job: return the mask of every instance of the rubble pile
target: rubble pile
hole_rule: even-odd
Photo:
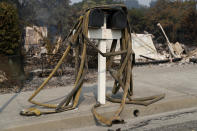
[[[153,43],[153,42],[152,38],[155,37],[147,32],[143,34],[138,34],[132,33],[132,42],[133,50],[135,54],[135,65],[159,64],[172,62],[176,62],[180,61],[181,64],[185,63],[192,62],[196,63],[197,53],[195,53],[195,48],[193,51],[189,51],[189,49],[183,44],[178,42],[174,43],[171,43],[166,35],[164,30],[161,25],[161,24],[158,23],[158,27],[160,28],[166,39],[166,43]],[[66,48],[68,44],[64,42],[64,39],[59,36],[55,36],[57,37],[53,50],[51,54],[48,53],[46,48],[44,44],[42,45],[37,42],[32,50],[29,47],[29,52],[30,56],[26,56],[25,63],[25,67],[27,72],[32,72],[33,75],[38,76],[44,77],[48,76],[51,71],[55,66],[61,57]],[[68,55],[67,59],[63,63],[62,65],[55,75],[55,76],[59,76],[64,75],[68,73],[66,70],[67,67],[74,67],[75,59],[74,60],[75,52],[73,49]],[[88,68],[97,68],[98,64],[98,54],[90,47],[88,47],[87,50]],[[36,28],[36,31],[33,27],[31,30],[32,31],[36,34],[32,39],[27,42],[31,43],[31,42],[35,43],[33,38],[38,39],[42,39],[47,36],[47,29],[43,30],[40,30],[43,28]],[[113,64],[115,65],[120,62],[120,57],[117,57],[113,59],[117,59],[118,62]],[[31,32],[27,30],[27,38],[30,38],[28,37]],[[120,50],[120,45],[119,47],[118,45],[116,50]],[[94,41],[95,45],[98,41]],[[111,47],[109,44],[109,48]]]
[[[154,44],[157,46],[155,46],[158,52],[157,51],[158,56],[163,56],[159,58],[154,58],[154,59],[145,55],[140,55],[141,58],[136,60],[136,65],[140,65],[153,64],[159,64],[173,62],[179,62],[179,64],[191,63],[197,63],[197,48],[192,50],[185,46],[185,45],[178,42],[174,43],[176,44],[172,43],[171,44],[172,46],[175,54],[178,56],[174,57],[173,57],[167,49],[163,44]]]
[[[136,65],[153,64],[165,63],[170,62],[174,62],[181,61],[181,63],[185,63],[192,62],[197,63],[197,47],[195,47],[195,49],[191,51],[183,44],[179,43],[180,42],[172,43],[170,42],[163,28],[159,22],[157,25],[161,30],[166,40],[166,43],[164,44],[159,44],[161,43],[155,44],[154,45],[152,39],[150,36],[153,36],[150,34],[135,34],[132,35],[133,49],[136,55],[137,55],[135,59],[136,61]],[[149,35],[149,38],[148,36],[146,35]]]

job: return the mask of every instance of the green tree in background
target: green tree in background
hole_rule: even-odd
[[[132,32],[141,33],[143,33],[146,27],[146,21],[144,17],[145,13],[144,13],[146,9],[144,8],[136,9],[138,8],[133,8],[129,10],[128,11],[128,16]]]
[[[16,7],[18,12],[20,23],[21,28],[25,28],[24,27],[34,23],[37,21],[35,21],[36,15],[36,11],[40,9],[39,8],[35,8],[35,7],[39,7],[38,4],[39,6],[40,2],[36,0],[1,0],[2,2],[6,2],[11,4]]]
[[[115,4],[121,3],[119,1],[115,0],[84,0],[80,3],[82,4],[82,8],[85,9],[93,7],[99,5]]]
[[[197,10],[194,8],[190,8],[183,16],[182,21],[181,19],[182,35],[178,35],[181,37],[183,36],[184,37],[184,41],[187,41],[194,45],[195,43],[197,46],[197,36],[196,38],[197,34]],[[180,37],[179,39],[181,39]]]
[[[160,28],[157,27],[157,23],[161,23],[161,24],[166,32],[166,33],[172,43],[177,41],[182,42],[186,44],[191,44],[191,37],[189,41],[188,35],[192,33],[193,33],[193,36],[197,35],[195,33],[197,29],[197,28],[190,28],[192,25],[195,26],[194,23],[196,23],[196,16],[194,12],[197,12],[197,10],[193,8],[195,8],[195,4],[197,4],[192,0],[184,1],[159,0],[157,0],[157,1],[145,14],[146,26],[146,30],[148,30],[148,32],[152,33],[157,37],[161,36],[161,32]],[[188,12],[192,12],[190,11],[193,10],[193,14]],[[195,39],[194,37],[193,40]]]
[[[13,6],[12,5],[5,2],[0,2],[0,54],[9,55],[18,55],[20,53],[19,48],[20,48],[21,36],[21,31],[19,27],[19,21],[17,9]]]

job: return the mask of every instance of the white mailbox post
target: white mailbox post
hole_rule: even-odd
[[[99,42],[98,47],[101,52],[106,53],[106,46],[107,40],[110,40],[117,39],[117,40],[121,38],[121,30],[117,30],[107,29],[106,24],[106,16],[104,19],[104,26],[99,29],[89,28],[88,31],[88,37],[91,39],[99,40]],[[101,104],[105,104],[106,86],[106,57],[104,57],[98,53],[98,85],[97,94],[98,98],[97,99]]]

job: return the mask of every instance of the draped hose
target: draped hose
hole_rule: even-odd
[[[140,98],[132,98],[133,92],[133,81],[132,74],[133,62],[132,64],[133,59],[133,55],[130,31],[129,23],[126,28],[122,29],[122,38],[120,42],[121,46],[121,51],[115,51],[117,43],[117,40],[113,40],[111,47],[110,52],[106,53],[102,53],[88,37],[88,28],[89,16],[92,9],[99,8],[106,10],[116,6],[120,7],[124,10],[126,10],[126,7],[122,5],[113,5],[109,6],[96,7],[86,10],[85,14],[79,18],[77,22],[64,41],[69,42],[68,46],[56,66],[45,81],[41,85],[32,95],[28,100],[29,102],[33,104],[51,109],[47,111],[42,111],[36,108],[29,108],[21,111],[20,114],[23,115],[30,116],[34,115],[37,116],[45,114],[57,113],[74,109],[77,107],[81,91],[85,76],[88,70],[87,51],[87,46],[93,47],[93,49],[104,57],[107,57],[107,71],[109,71],[111,75],[114,79],[114,83],[112,91],[114,95],[121,89],[123,90],[123,94],[121,99],[113,98],[110,93],[106,95],[106,99],[111,102],[120,103],[120,106],[115,113],[111,118],[106,118],[99,114],[96,110],[101,105],[98,101],[92,108],[92,112],[97,121],[102,123],[110,127],[114,122],[123,122],[123,120],[119,117],[124,108],[125,104],[134,104],[147,106],[151,104],[164,98],[166,94],[157,95],[148,97]],[[75,75],[76,79],[72,91],[58,104],[46,104],[35,101],[33,99],[44,87],[52,77],[55,73],[62,63],[66,58],[71,48],[74,48],[75,52],[75,71],[76,71]],[[114,56],[118,56],[116,55],[121,55],[121,61],[119,67],[117,71],[111,69]],[[79,44],[83,48],[82,50],[81,57],[78,56],[80,51]],[[75,32],[73,35],[73,31]]]

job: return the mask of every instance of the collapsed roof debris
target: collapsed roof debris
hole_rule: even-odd
[[[157,51],[153,43],[152,39],[151,34],[138,34],[132,33],[132,44],[133,50],[135,54],[135,59],[137,60],[146,58],[145,59],[159,60],[161,60],[165,59],[165,57],[157,53]]]

